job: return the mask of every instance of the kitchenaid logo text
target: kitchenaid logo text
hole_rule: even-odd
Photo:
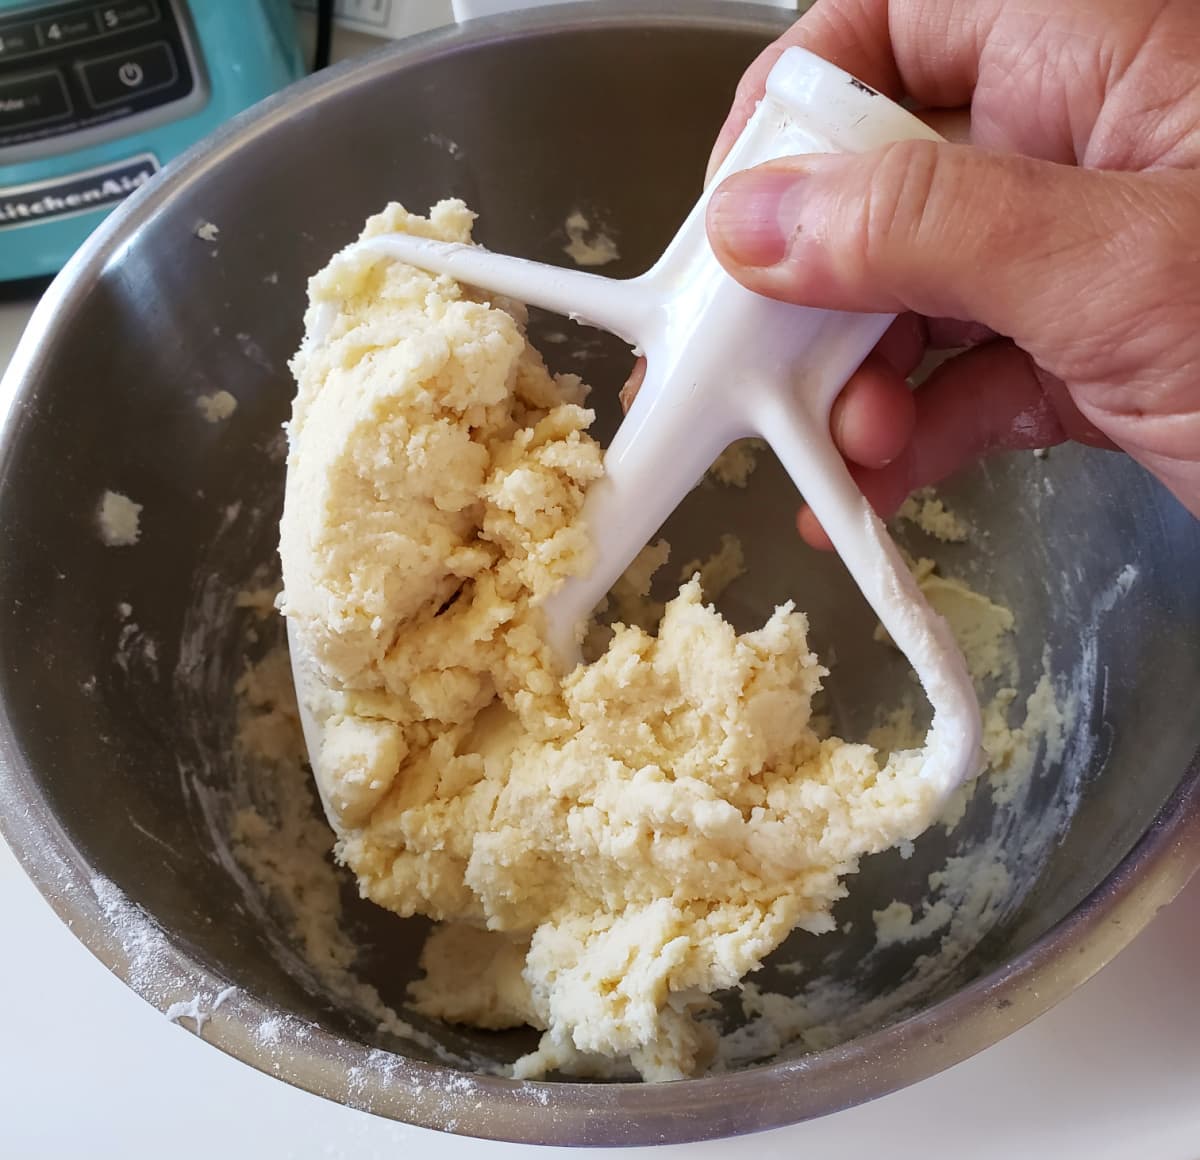
[[[144,154],[132,159],[80,173],[58,177],[51,180],[17,187],[0,188],[0,230],[71,216],[114,205],[145,184],[160,168],[154,155]]]

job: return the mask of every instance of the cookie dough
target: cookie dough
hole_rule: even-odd
[[[657,634],[618,623],[600,657],[560,678],[542,639],[539,605],[566,577],[589,566],[589,538],[578,517],[588,488],[602,473],[601,449],[587,434],[586,388],[573,376],[552,376],[524,337],[522,308],[395,263],[345,251],[311,281],[305,340],[292,365],[297,379],[281,545],[285,590],[279,602],[318,678],[306,698],[324,739],[312,762],[337,833],[336,856],[356,873],[363,895],[401,915],[425,914],[444,924],[428,941],[412,999],[425,1014],[491,1029],[529,1024],[544,1031],[540,1050],[517,1063],[516,1075],[597,1071],[626,1060],[647,1080],[679,1078],[704,1068],[714,1045],[701,1016],[713,991],[736,985],[796,927],[823,932],[861,857],[918,835],[939,807],[923,776],[920,750],[894,751],[884,764],[871,746],[816,736],[810,706],[826,672],[807,646],[805,616],[788,604],[754,632],[739,635],[704,599],[693,577],[668,604]],[[446,201],[420,219],[394,204],[367,223],[366,235],[396,230],[468,242],[473,216],[460,202]]]

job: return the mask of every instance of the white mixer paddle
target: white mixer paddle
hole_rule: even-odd
[[[481,247],[400,235],[376,236],[354,247],[450,277],[613,332],[647,355],[646,377],[605,456],[605,477],[590,489],[582,513],[594,543],[596,563],[587,574],[570,579],[543,604],[550,641],[568,669],[577,662],[583,626],[596,605],[723,450],[736,439],[758,435],[770,445],[814,513],[881,623],[916,671],[933,709],[921,777],[944,797],[978,770],[981,729],[979,706],[962,656],[945,621],[929,607],[881,522],[856,486],[830,436],[829,415],[836,396],[890,324],[893,316],[845,314],[781,304],[745,289],[721,268],[706,238],[705,209],[710,191],[726,174],[779,157],[810,153],[857,152],[907,138],[941,139],[918,119],[843,71],[799,47],[786,50],[769,75],[764,98],[712,181],[659,261],[640,278],[618,280],[492,253]]]

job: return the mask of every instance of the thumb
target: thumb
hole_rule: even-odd
[[[863,155],[815,155],[784,159],[730,176],[714,193],[708,212],[708,231],[715,253],[732,275],[752,290],[788,301],[822,308],[887,313],[911,310],[924,315],[973,320],[1015,339],[1033,353],[1055,346],[1053,328],[1061,327],[1064,342],[1079,337],[1079,308],[1111,274],[1114,256],[1129,253],[1129,229],[1137,229],[1138,176],[1078,169],[1019,156],[988,153],[969,146],[906,140]]]

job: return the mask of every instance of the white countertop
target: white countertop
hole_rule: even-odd
[[[400,1125],[324,1101],[257,1072],[214,1049],[140,1000],[86,951],[48,907],[0,841],[0,911],[5,925],[0,962],[0,1156],[14,1160],[54,1160],[82,1156],[97,1160],[288,1160],[367,1160],[415,1156],[452,1160],[551,1160],[569,1151],[480,1142]],[[1199,1160],[1200,1140],[1200,876],[1113,964],[1050,1013],[998,1045],[930,1080],[860,1108],[752,1138],[673,1148],[595,1151],[597,1157],[682,1156],[719,1160],[813,1157],[817,1160],[927,1160],[943,1156],[966,1160],[1035,1160],[1044,1157],[1102,1160]],[[28,304],[0,304],[0,369],[5,365],[31,308]]]

